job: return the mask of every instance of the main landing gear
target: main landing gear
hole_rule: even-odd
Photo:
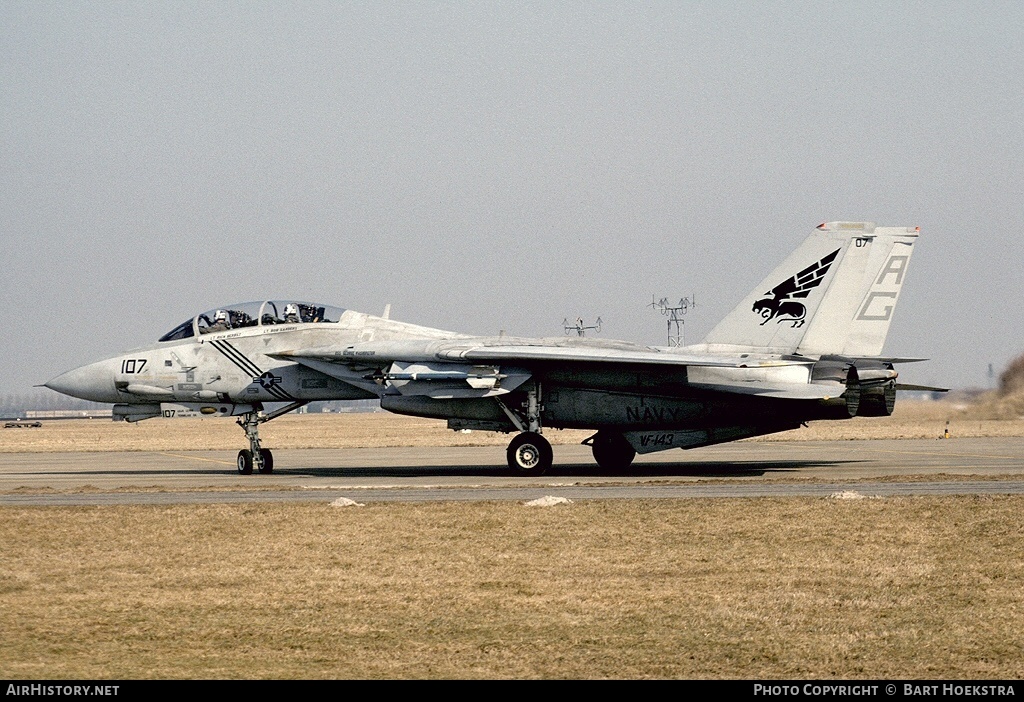
[[[254,404],[253,410],[242,415],[237,421],[238,425],[242,427],[245,432],[250,444],[250,449],[243,449],[238,452],[236,463],[238,472],[243,475],[251,475],[255,470],[262,474],[269,474],[273,472],[274,461],[272,452],[268,449],[261,448],[258,428],[260,424],[304,406],[306,401],[293,403],[266,414],[262,414],[262,405]]]
[[[521,433],[514,437],[507,448],[507,461],[510,469],[518,474],[536,476],[544,474],[553,464],[553,452],[550,444],[541,434],[541,425],[540,418],[542,407],[540,402],[541,390],[540,383],[536,382],[528,391],[524,411],[513,411],[499,399],[497,403]]]
[[[542,475],[551,467],[553,460],[553,452],[550,444],[540,433],[530,432],[523,432],[514,437],[507,448],[507,459],[509,467],[520,474],[533,475]]]
[[[623,470],[629,467],[636,455],[636,451],[621,433],[602,430],[584,441],[583,445],[590,445],[595,459],[599,466],[604,470],[609,472]]]

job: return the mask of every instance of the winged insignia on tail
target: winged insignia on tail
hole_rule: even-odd
[[[773,296],[757,300],[751,310],[764,318],[763,325],[774,319],[779,323],[790,322],[794,328],[804,325],[807,309],[802,303],[795,301],[795,298],[807,298],[811,290],[819,286],[841,249],[837,249],[764,294]]]

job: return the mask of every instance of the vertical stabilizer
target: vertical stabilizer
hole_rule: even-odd
[[[851,240],[844,260],[798,348],[798,352],[807,355],[837,354],[851,356],[872,356],[881,354],[919,231],[917,227],[875,227],[871,232]]]
[[[838,354],[854,356],[877,355],[881,352],[918,232],[914,227],[878,227],[868,222],[829,222],[821,225],[776,269],[708,334],[703,343],[714,345],[725,345],[773,353],[799,353],[807,355]]]

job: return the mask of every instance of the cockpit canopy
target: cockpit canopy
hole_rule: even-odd
[[[270,301],[241,303],[217,308],[200,314],[182,323],[161,337],[160,342],[173,341],[206,334],[245,327],[338,322],[345,309],[316,303],[287,300],[274,300]]]

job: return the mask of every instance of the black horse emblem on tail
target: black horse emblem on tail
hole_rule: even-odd
[[[773,296],[757,300],[751,310],[763,317],[762,326],[772,319],[776,319],[777,323],[790,322],[794,329],[804,324],[807,311],[805,305],[790,298],[806,298],[812,289],[820,284],[838,254],[839,248],[816,263],[806,268],[764,294]]]

